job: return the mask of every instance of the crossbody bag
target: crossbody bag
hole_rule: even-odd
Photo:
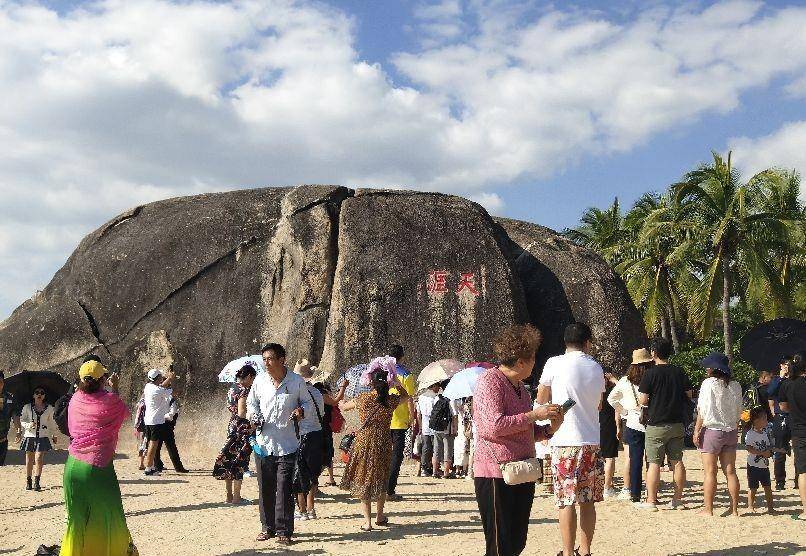
[[[343,455],[343,459],[349,459],[349,455],[357,433],[364,429],[371,420],[380,409],[380,406],[375,408],[360,427],[354,432],[345,434],[340,441],[339,448],[346,456]]]
[[[639,423],[644,426],[646,426],[648,419],[648,409],[646,406],[642,406],[639,402],[635,390],[635,385],[631,382],[629,382],[636,404],[639,414]]]
[[[505,483],[508,485],[515,485],[530,482],[537,482],[542,480],[543,474],[543,470],[542,461],[537,458],[529,458],[503,463],[499,462],[494,453],[486,441],[484,444],[493,460],[498,465]]]

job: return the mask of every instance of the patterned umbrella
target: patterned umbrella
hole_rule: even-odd
[[[418,389],[421,390],[448,379],[463,369],[463,364],[456,360],[452,359],[444,359],[433,362],[426,366],[420,373],[418,377]]]
[[[368,368],[368,364],[360,364],[352,367],[345,372],[336,382],[336,386],[339,387],[346,378],[350,383],[345,391],[345,399],[351,399],[356,397],[362,393],[368,392],[372,390],[372,385],[360,385],[360,379],[364,371]]]

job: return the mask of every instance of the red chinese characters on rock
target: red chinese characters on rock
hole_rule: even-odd
[[[429,293],[442,294],[450,292],[447,280],[450,272],[442,270],[436,270],[429,273],[426,283],[426,289]],[[455,291],[456,295],[464,292],[468,292],[474,296],[478,296],[481,294],[476,287],[475,280],[475,273],[471,272],[460,272],[458,285]]]
[[[478,291],[475,287],[475,274],[468,272],[461,273],[461,278],[456,293],[460,293],[465,290],[469,291],[471,293],[475,296],[479,295]]]
[[[448,271],[432,271],[429,275],[426,288],[429,293],[447,293],[447,281]]]

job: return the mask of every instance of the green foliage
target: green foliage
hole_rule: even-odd
[[[700,377],[699,360],[710,350],[733,353],[745,326],[780,317],[806,318],[806,209],[800,200],[800,177],[797,171],[772,168],[762,171],[746,181],[732,164],[730,152],[725,158],[713,151],[711,161],[685,174],[679,183],[670,185],[665,193],[644,193],[624,216],[617,199],[605,210],[590,208],[585,211],[580,226],[564,232],[571,240],[598,251],[622,278],[637,308],[643,313],[648,334],[653,335],[660,330],[675,343],[681,363],[695,376]],[[736,372],[744,381],[751,380],[750,371],[738,361]],[[699,340],[693,347],[679,344],[692,339]]]
[[[689,378],[696,390],[706,377],[706,370],[700,365],[700,361],[710,353],[723,351],[723,338],[721,334],[715,334],[708,338],[705,342],[687,346],[671,358],[670,362],[681,367]],[[750,365],[741,360],[738,352],[738,348],[734,347],[734,352],[732,368],[734,378],[745,388],[756,382],[757,378],[757,373]]]

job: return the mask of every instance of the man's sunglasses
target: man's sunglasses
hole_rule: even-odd
[[[44,396],[45,394],[45,392],[43,391],[35,391],[34,394],[36,396]]]

